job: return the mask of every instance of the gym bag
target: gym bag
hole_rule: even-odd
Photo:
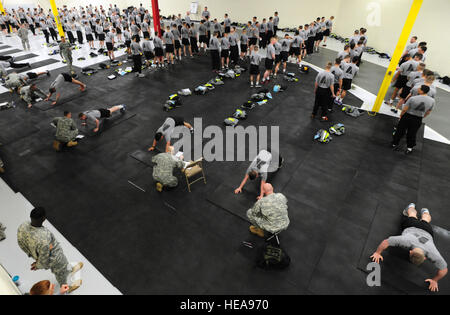
[[[321,143],[329,143],[332,139],[332,138],[329,132],[326,130],[321,129],[321,130],[318,131],[315,136],[314,139]]]
[[[336,134],[334,135],[340,136],[344,134],[345,134],[345,126],[342,124],[340,123],[335,125],[331,127],[330,126],[329,132],[332,134]]]
[[[224,119],[224,124],[227,126],[232,126],[232,127],[236,126],[239,122],[239,120],[235,118],[231,117]]]
[[[241,120],[245,120],[247,118],[247,114],[245,110],[237,109],[236,110],[234,114],[233,113],[233,118],[235,118]]]
[[[279,270],[287,268],[290,264],[291,260],[287,253],[282,249],[280,247],[269,244],[265,244],[260,251],[260,253],[256,262],[257,267],[267,270]]]

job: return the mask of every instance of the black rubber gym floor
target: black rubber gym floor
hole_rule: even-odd
[[[291,255],[292,265],[285,271],[267,272],[254,267],[257,250],[264,241],[249,233],[244,212],[256,201],[257,183],[247,184],[244,196],[236,196],[232,193],[242,179],[249,162],[218,162],[204,163],[208,184],[196,183],[189,194],[182,176],[178,189],[160,194],[152,186],[151,167],[133,157],[148,161],[147,149],[156,130],[168,115],[180,115],[190,122],[196,117],[203,117],[203,126],[219,125],[256,91],[249,88],[248,72],[203,96],[183,97],[183,106],[166,114],[161,108],[169,95],[183,88],[194,88],[212,78],[209,58],[187,59],[170,69],[149,73],[144,80],[129,74],[111,81],[106,78],[114,70],[103,70],[92,76],[78,77],[89,86],[85,94],[50,110],[26,109],[23,102],[15,109],[0,111],[0,141],[6,143],[0,150],[8,171],[3,178],[33,204],[47,207],[49,221],[103,274],[124,294],[428,294],[423,279],[433,275],[429,263],[419,270],[404,274],[406,262],[401,260],[403,252],[387,250],[382,268],[382,287],[371,288],[366,285],[365,267],[369,261],[368,256],[385,237],[398,233],[402,209],[411,202],[430,209],[436,225],[446,229],[450,229],[450,217],[446,213],[450,183],[450,147],[420,138],[416,153],[410,156],[389,149],[394,119],[384,116],[351,118],[336,109],[329,124],[309,119],[313,104],[314,71],[307,75],[298,74],[299,83],[287,83],[288,89],[263,106],[253,109],[242,125],[280,126],[280,150],[286,161],[285,167],[275,176],[273,184],[276,191],[284,193],[289,201],[290,227],[280,235],[282,247]],[[51,119],[70,109],[76,118],[78,112],[121,103],[129,105],[129,113],[101,134],[82,140],[78,147],[57,153],[51,147],[54,130],[50,125]],[[325,145],[313,141],[313,137],[318,130],[339,122],[345,124],[348,133]],[[450,258],[449,241],[438,236],[435,242],[446,260]],[[60,70],[52,71],[52,78],[42,78],[37,84],[45,90]],[[440,282],[441,293],[450,293],[450,281],[448,277]],[[66,85],[63,96],[79,93],[75,85]],[[132,180],[146,187],[145,193],[128,182]],[[348,102],[358,107],[362,101],[350,96]],[[255,249],[244,248],[242,241],[254,242]],[[10,94],[2,94],[1,101],[10,100]]]

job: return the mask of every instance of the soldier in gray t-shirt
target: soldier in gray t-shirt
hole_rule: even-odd
[[[448,267],[446,262],[437,249],[433,241],[434,233],[433,228],[430,223],[431,219],[430,211],[424,207],[421,211],[421,217],[419,221],[418,214],[416,209],[416,205],[412,203],[403,212],[402,228],[403,232],[400,236],[392,236],[382,242],[375,253],[371,257],[374,262],[378,263],[383,260],[381,253],[389,247],[400,247],[409,250],[410,261],[417,266],[421,265],[425,260],[429,260],[439,270],[435,277],[431,279],[426,279],[425,282],[429,282],[429,291],[438,291],[438,281],[445,277],[448,271]]]
[[[119,111],[123,114],[124,114],[126,109],[125,105],[117,105],[107,109],[103,108],[95,110],[91,110],[85,111],[79,114],[79,118],[82,122],[82,126],[87,126],[89,124],[93,124],[96,126],[93,130],[95,133],[99,131],[100,124],[100,120],[102,119],[111,117],[114,112]]]
[[[284,160],[279,153],[270,149],[265,150],[261,150],[257,156],[254,159],[248,168],[245,176],[239,187],[235,190],[235,194],[241,193],[243,188],[248,180],[248,179],[253,180],[257,178],[257,177],[261,177],[260,194],[258,200],[263,197],[263,188],[264,184],[268,181],[268,173],[274,174],[279,171],[283,164]]]
[[[430,87],[426,85],[422,85],[418,90],[419,95],[410,97],[404,106],[401,114],[400,115],[401,118],[393,138],[392,148],[397,149],[401,140],[406,133],[407,137],[407,150],[405,153],[408,155],[412,153],[413,149],[416,145],[416,137],[417,133],[421,127],[423,118],[426,118],[431,112],[435,106],[435,102],[433,98],[427,95],[430,91]]]

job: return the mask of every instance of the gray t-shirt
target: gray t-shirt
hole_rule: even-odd
[[[219,41],[216,37],[212,37],[210,40],[210,45],[209,49],[212,50],[219,50],[220,45]]]
[[[202,36],[206,35],[207,28],[206,27],[204,24],[200,24],[199,27],[198,32],[199,30],[199,35]]]
[[[318,85],[318,87],[323,88],[329,88],[334,84],[334,80],[335,80],[334,76],[331,72],[325,71],[321,71],[317,76],[315,81]]]
[[[403,63],[400,67],[399,72],[400,70],[401,75],[406,76],[408,76],[411,72],[416,71],[418,66],[419,62],[418,62],[414,60],[410,60],[407,62]]]
[[[52,83],[51,82],[50,88],[54,88],[57,89],[62,85],[65,80],[64,76],[61,74],[60,73]]]
[[[230,46],[230,45],[229,41],[227,37],[223,37],[222,39],[221,37],[221,49],[224,50],[229,50]]]
[[[352,79],[355,77],[359,70],[359,67],[355,66],[357,65],[353,63],[349,63],[343,62],[340,64],[342,65],[342,69],[344,73],[344,79]]]
[[[411,250],[415,248],[419,248],[423,250],[427,259],[433,263],[439,270],[447,269],[447,264],[437,249],[434,243],[431,235],[427,232],[421,229],[412,227],[404,230],[401,236],[395,236],[389,237],[388,242],[390,246],[399,247],[409,250]]]
[[[176,124],[174,119],[170,117],[166,119],[164,123],[157,131],[157,133],[161,132],[168,143],[171,139],[171,136],[174,130]]]
[[[174,35],[170,32],[168,32],[166,31],[163,36],[163,40],[164,44],[169,45],[167,44],[172,45],[174,40]]]
[[[281,48],[283,52],[289,52],[290,49],[290,45],[291,41],[292,40],[284,38],[286,39],[280,39]]]
[[[143,52],[142,47],[138,44],[140,43],[134,42],[132,42],[130,46],[131,50],[131,54],[134,55],[138,55],[142,53]]]
[[[411,88],[412,88],[415,80],[422,78],[422,75],[423,73],[419,71],[412,71],[408,76],[408,81],[406,85]]]
[[[411,91],[411,96],[418,96],[418,92],[419,88],[424,84],[416,84]],[[436,95],[436,87],[434,86],[430,86],[430,91],[426,94],[429,96],[433,98],[434,99]]]
[[[275,47],[271,44],[270,43],[267,47],[267,51],[266,58],[272,60],[273,60],[273,55],[275,55],[276,51],[275,52]]]
[[[91,110],[83,112],[84,115],[86,115],[87,124],[88,123],[96,124],[96,121],[100,119],[101,115],[100,111],[98,110]]]
[[[250,58],[250,63],[253,65],[258,65],[258,67],[260,63],[262,58],[260,54],[258,52],[254,51],[252,51]]]
[[[344,76],[344,73],[341,68],[337,66],[333,66],[330,71],[334,76],[334,84],[339,84],[340,82],[340,80],[342,80]]]
[[[255,158],[250,165],[247,170],[247,174],[253,171],[256,171],[259,175],[263,181],[267,181],[267,173],[276,171],[278,168],[278,163],[275,165],[272,158],[272,154],[266,150],[261,150],[257,156]]]
[[[418,96],[413,96],[408,100],[404,106],[408,107],[407,113],[411,114],[412,115],[420,117],[424,117],[425,115],[428,111],[433,109],[435,104],[435,100],[431,97],[426,95],[416,95]]]

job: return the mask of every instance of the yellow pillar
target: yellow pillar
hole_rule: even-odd
[[[1,0],[0,1],[0,11],[4,16],[5,14],[6,13],[2,4]],[[13,27],[9,26],[10,31],[12,32],[12,28]]]
[[[50,2],[52,10],[54,17],[59,33],[60,37],[64,37],[65,36],[61,23],[59,15],[55,1],[56,0],[50,0]]]
[[[374,105],[372,111],[378,113],[383,103],[399,62],[402,56],[419,12],[422,4],[424,0],[413,0],[413,2],[398,42],[385,76],[382,84],[379,91]]]

